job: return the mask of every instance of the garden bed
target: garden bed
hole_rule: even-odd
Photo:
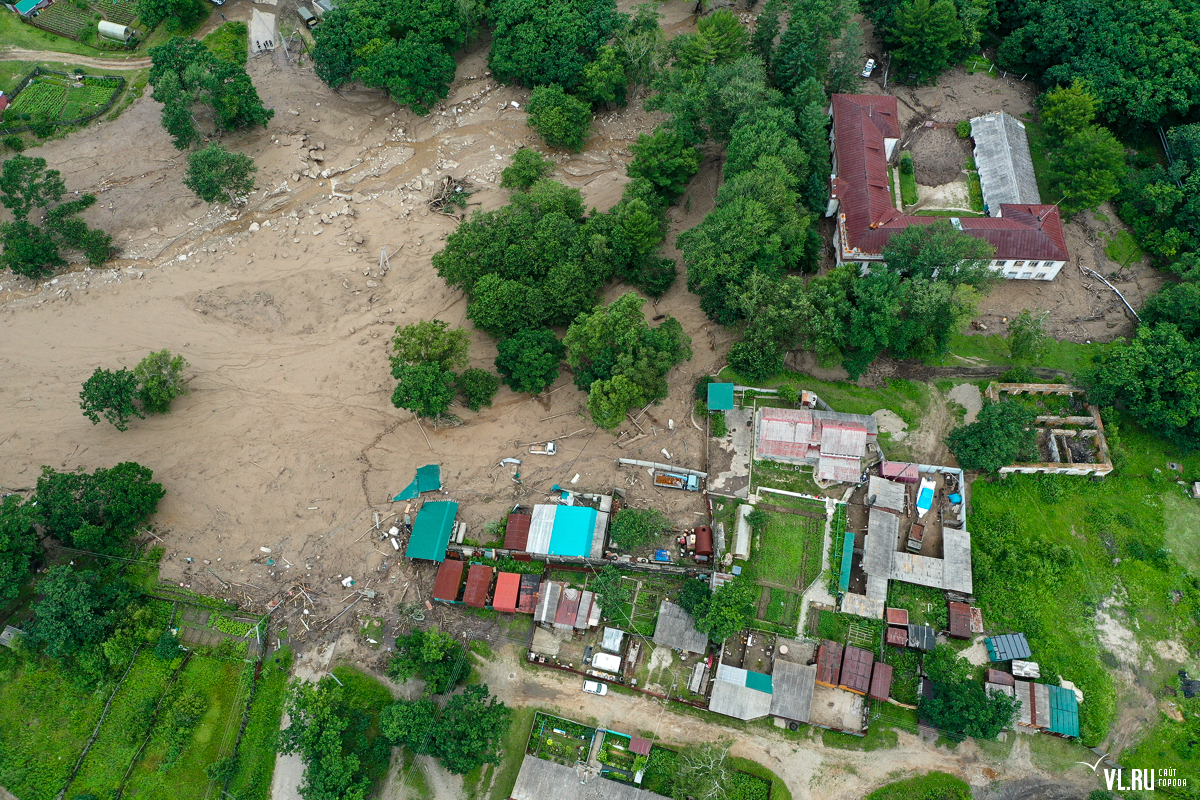
[[[579,762],[586,762],[597,730],[573,721],[539,712],[535,716],[526,752],[540,758],[569,766]]]

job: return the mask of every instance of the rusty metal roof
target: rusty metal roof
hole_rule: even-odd
[[[839,685],[843,656],[843,645],[829,640],[822,640],[818,650],[816,682],[824,686],[835,687]]]
[[[532,516],[524,513],[513,513],[508,516],[504,544],[504,548],[510,550],[525,551],[527,547]]]
[[[872,667],[874,660],[873,654],[869,651],[855,646],[846,646],[842,666],[839,687],[860,694],[866,694],[870,687],[871,681]]]
[[[893,678],[893,667],[882,662],[875,662],[873,668],[868,696],[871,698],[884,701],[888,699]]]
[[[485,608],[490,585],[495,571],[493,567],[473,563],[469,568],[466,588],[463,598],[464,604],[470,607]]]
[[[948,605],[949,625],[949,634],[952,638],[967,639],[971,638],[971,615],[970,606],[964,603],[950,601]]]
[[[463,561],[449,559],[442,562],[436,577],[432,594],[433,599],[448,602],[455,602],[462,583],[462,577],[465,565]]]
[[[541,576],[533,574],[522,574],[520,578],[519,593],[517,607],[517,612],[534,614],[538,600],[541,581]]]
[[[521,579],[520,574],[514,573],[500,572],[497,578],[493,602],[492,606],[495,610],[513,613],[517,611],[517,605]]]

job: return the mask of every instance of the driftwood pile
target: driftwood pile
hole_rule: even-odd
[[[455,178],[450,175],[445,175],[436,181],[433,185],[428,203],[431,209],[444,214],[455,215],[460,211],[465,212],[466,200],[474,187],[466,178]]]

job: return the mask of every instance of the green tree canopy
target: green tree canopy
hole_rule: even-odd
[[[393,743],[407,748],[415,754],[428,754],[432,751],[434,734],[438,724],[437,714],[440,710],[432,699],[422,698],[414,701],[401,700],[383,709],[380,722],[381,733]]]
[[[447,322],[435,319],[421,321],[405,326],[398,326],[392,340],[393,352],[390,361],[393,368],[400,366],[412,366],[430,362],[448,371],[466,367],[469,344],[469,333],[463,329],[452,329]]]
[[[692,177],[698,171],[701,161],[700,153],[677,133],[659,127],[652,135],[640,134],[637,140],[630,148],[634,156],[626,171],[631,178],[644,178],[650,181],[661,194],[669,200],[681,194]]]
[[[558,378],[560,363],[567,351],[552,330],[546,328],[527,328],[498,343],[498,353],[494,364],[508,386],[517,392],[537,394],[553,384]]]
[[[926,656],[924,669],[935,685],[934,697],[921,696],[918,709],[935,727],[981,739],[995,739],[1002,729],[1012,724],[1017,708],[1017,700],[998,692],[986,692],[981,682],[973,676],[970,663],[963,659],[948,645],[942,645]]]
[[[609,530],[609,535],[613,544],[621,549],[630,550],[641,548],[653,541],[655,537],[667,532],[671,529],[670,521],[659,511],[649,508],[644,509],[629,507],[623,509],[613,516]]]
[[[279,732],[278,748],[280,753],[300,755],[305,764],[303,782],[298,791],[304,800],[366,800],[371,791],[373,782],[367,768],[369,763],[382,757],[384,764],[387,758],[386,739],[379,737],[372,743],[366,735],[370,719],[369,715],[351,703],[346,689],[338,685],[332,677],[326,676],[315,684],[297,680],[291,683],[286,707],[290,721],[289,727]]]
[[[549,146],[578,152],[586,142],[591,122],[591,111],[587,104],[564,92],[557,83],[544,86],[539,86],[533,90],[527,106],[530,127],[537,131]]]
[[[134,462],[122,462],[109,469],[99,468],[92,474],[81,472],[57,472],[49,467],[44,467],[36,485],[36,498],[39,517],[46,533],[70,545],[91,549],[112,550],[127,540],[146,519],[156,511],[158,502],[166,495],[162,485],[152,481],[153,471]],[[87,531],[92,541],[85,543],[76,539],[78,531]],[[103,534],[103,542],[94,541],[97,529]]]
[[[644,300],[632,292],[589,314],[581,314],[570,327],[564,340],[577,387],[589,391],[588,407],[594,422],[608,430],[616,429],[629,410],[665,397],[667,393],[666,373],[673,367],[691,357],[691,343],[677,320],[669,316],[656,328],[650,328],[641,309]]]
[[[620,51],[614,45],[604,45],[599,49],[596,59],[584,67],[583,80],[577,91],[577,95],[582,99],[594,105],[602,104],[608,106],[625,104],[628,80],[626,74],[624,60]]]
[[[895,11],[895,27],[889,34],[898,44],[892,52],[897,74],[914,73],[920,82],[934,81],[938,74],[949,67],[963,38],[963,27],[953,0],[908,0]]]
[[[28,577],[32,559],[40,548],[37,534],[34,526],[38,519],[36,506],[22,501],[21,497],[11,494],[0,501],[0,603],[6,604],[16,596]]]
[[[392,402],[395,407],[409,410],[421,417],[437,417],[445,413],[455,398],[455,375],[432,362],[413,365],[400,365],[392,367],[392,376],[399,381],[392,395]]]
[[[595,60],[601,48],[623,24],[624,18],[618,13],[615,0],[494,0],[487,8],[494,31],[487,64],[499,81],[531,87],[556,84],[568,91],[574,90],[584,80],[586,66]]]
[[[695,69],[733,61],[745,53],[749,37],[736,15],[727,9],[721,8],[697,21],[696,34],[680,36],[673,44],[676,48],[678,64],[685,69]]]
[[[135,402],[138,394],[138,382],[134,373],[124,368],[115,371],[97,368],[84,383],[80,395],[80,405],[84,415],[97,425],[101,415],[121,432],[127,430],[129,417],[144,419],[144,415]]]
[[[1018,363],[1037,365],[1043,361],[1049,349],[1050,339],[1045,329],[1045,325],[1049,312],[1034,313],[1024,308],[1009,324],[1008,344],[1011,358]]]
[[[500,385],[500,378],[495,374],[483,369],[475,368],[469,368],[457,376],[455,380],[455,386],[458,392],[462,394],[468,408],[473,411],[479,411],[484,407],[490,407]]]
[[[46,170],[46,160],[18,154],[4,161],[0,168],[0,203],[12,213],[13,220],[0,223],[0,243],[4,244],[0,257],[0,268],[9,268],[16,274],[37,280],[50,275],[54,269],[67,265],[60,250],[81,252],[92,266],[101,266],[113,253],[110,236],[99,230],[91,230],[78,216],[96,203],[95,195],[83,194],[66,202],[60,202],[67,190],[58,170]],[[43,219],[31,221],[27,218],[36,210]]]
[[[1050,150],[1048,155],[1049,165],[1048,177],[1053,194],[1062,196],[1060,207],[1063,213],[1068,216],[1085,209],[1093,209],[1116,196],[1121,182],[1126,172],[1125,153],[1122,145],[1108,129],[1093,124],[1067,137],[1061,145]]]
[[[426,694],[443,694],[452,690],[456,685],[467,677],[470,667],[465,650],[451,634],[434,629],[416,629],[409,635],[396,638],[396,651],[388,663],[388,674],[394,681],[403,682],[413,677],[419,677],[426,681]]]
[[[1067,87],[1058,86],[1044,94],[1040,99],[1040,115],[1048,139],[1051,143],[1058,144],[1091,126],[1095,118],[1099,102],[1088,90],[1086,81],[1080,80]]]
[[[1149,298],[1140,313],[1142,324],[1149,326],[1165,323],[1174,324],[1186,339],[1194,342],[1200,340],[1200,283],[1188,282],[1189,283],[1168,284]]]
[[[632,585],[624,580],[622,572],[614,566],[608,564],[593,574],[587,587],[596,594],[597,600],[605,614],[610,617],[618,609],[631,600],[633,591]],[[624,624],[630,624],[630,620],[624,620]]]
[[[754,605],[759,593],[759,587],[743,574],[722,585],[712,595],[706,612],[703,617],[696,620],[696,629],[706,633],[713,642],[723,642],[744,628],[754,613]]]
[[[996,472],[1002,467],[1036,456],[1034,431],[1031,427],[1037,414],[1031,407],[1014,401],[993,402],[986,400],[974,423],[952,430],[945,441],[963,469]]]
[[[318,77],[335,89],[353,80],[369,87],[383,89],[397,103],[410,106],[416,114],[425,115],[434,104],[446,97],[457,67],[452,55],[473,35],[474,25],[468,5],[449,0],[390,0],[384,3],[365,0],[348,0],[327,13],[314,31],[313,61]]]
[[[157,28],[164,21],[168,22],[168,30],[178,30],[192,27],[208,15],[208,10],[199,0],[135,0],[137,16],[142,25],[149,29]]]
[[[700,620],[707,615],[712,596],[708,581],[704,579],[690,579],[685,581],[677,603],[696,620]]]
[[[100,575],[90,571],[78,571],[67,565],[59,565],[50,568],[37,585],[39,596],[33,607],[34,619],[25,630],[28,635],[43,646],[47,655],[57,659],[69,658],[87,647],[100,644],[114,626],[118,612],[123,605],[118,599],[128,599],[116,586],[101,586]]]
[[[1133,339],[1119,342],[1096,356],[1091,367],[1082,371],[1077,378],[1088,389],[1089,400],[1098,405],[1125,409],[1143,426],[1183,446],[1191,448],[1200,446],[1200,343],[1185,337],[1175,324],[1161,323],[1154,325],[1141,325]]]
[[[511,166],[505,168],[501,174],[501,187],[527,191],[538,181],[551,175],[555,169],[554,163],[532,148],[522,147],[513,154]]]
[[[491,696],[487,684],[476,684],[467,687],[448,701],[438,722],[434,735],[434,752],[446,769],[455,774],[465,774],[485,764],[499,764],[499,748],[508,730],[510,711],[503,703]]]
[[[169,413],[171,402],[178,396],[188,394],[187,382],[183,377],[183,372],[190,364],[180,355],[173,355],[166,349],[148,354],[134,369],[133,374],[137,381],[137,396],[143,410],[149,413]]]
[[[251,158],[243,154],[229,152],[215,142],[205,148],[189,153],[187,173],[184,178],[184,184],[203,200],[211,204],[226,199],[233,204],[239,196],[248,195],[254,188],[254,173],[258,170]]]
[[[211,108],[214,124],[218,130],[234,130],[255,125],[266,125],[275,112],[264,107],[250,78],[242,66],[217,57],[199,40],[175,36],[162,45],[149,49],[152,64],[148,82],[154,87],[153,98],[163,104],[162,123],[178,149],[185,150],[203,138],[195,123],[192,110],[197,103]]]

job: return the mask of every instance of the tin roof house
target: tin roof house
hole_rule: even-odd
[[[860,479],[868,444],[877,442],[878,424],[873,416],[804,409],[788,409],[764,407],[757,411],[755,457],[790,463],[814,465],[816,479],[828,482],[856,482]]]
[[[1069,259],[1062,220],[1056,206],[1043,205],[1035,193],[1029,194],[1019,154],[1020,140],[1016,132],[1001,119],[998,124],[980,119],[979,129],[988,166],[985,198],[990,191],[996,205],[989,204],[989,217],[936,217],[907,214],[896,208],[890,187],[889,165],[900,137],[897,100],[894,96],[834,94],[831,99],[833,172],[826,216],[835,217],[834,249],[838,263],[857,263],[864,266],[883,262],[883,251],[891,235],[912,225],[928,225],[947,220],[958,230],[989,242],[995,250],[990,266],[1009,279],[1053,280]]]

